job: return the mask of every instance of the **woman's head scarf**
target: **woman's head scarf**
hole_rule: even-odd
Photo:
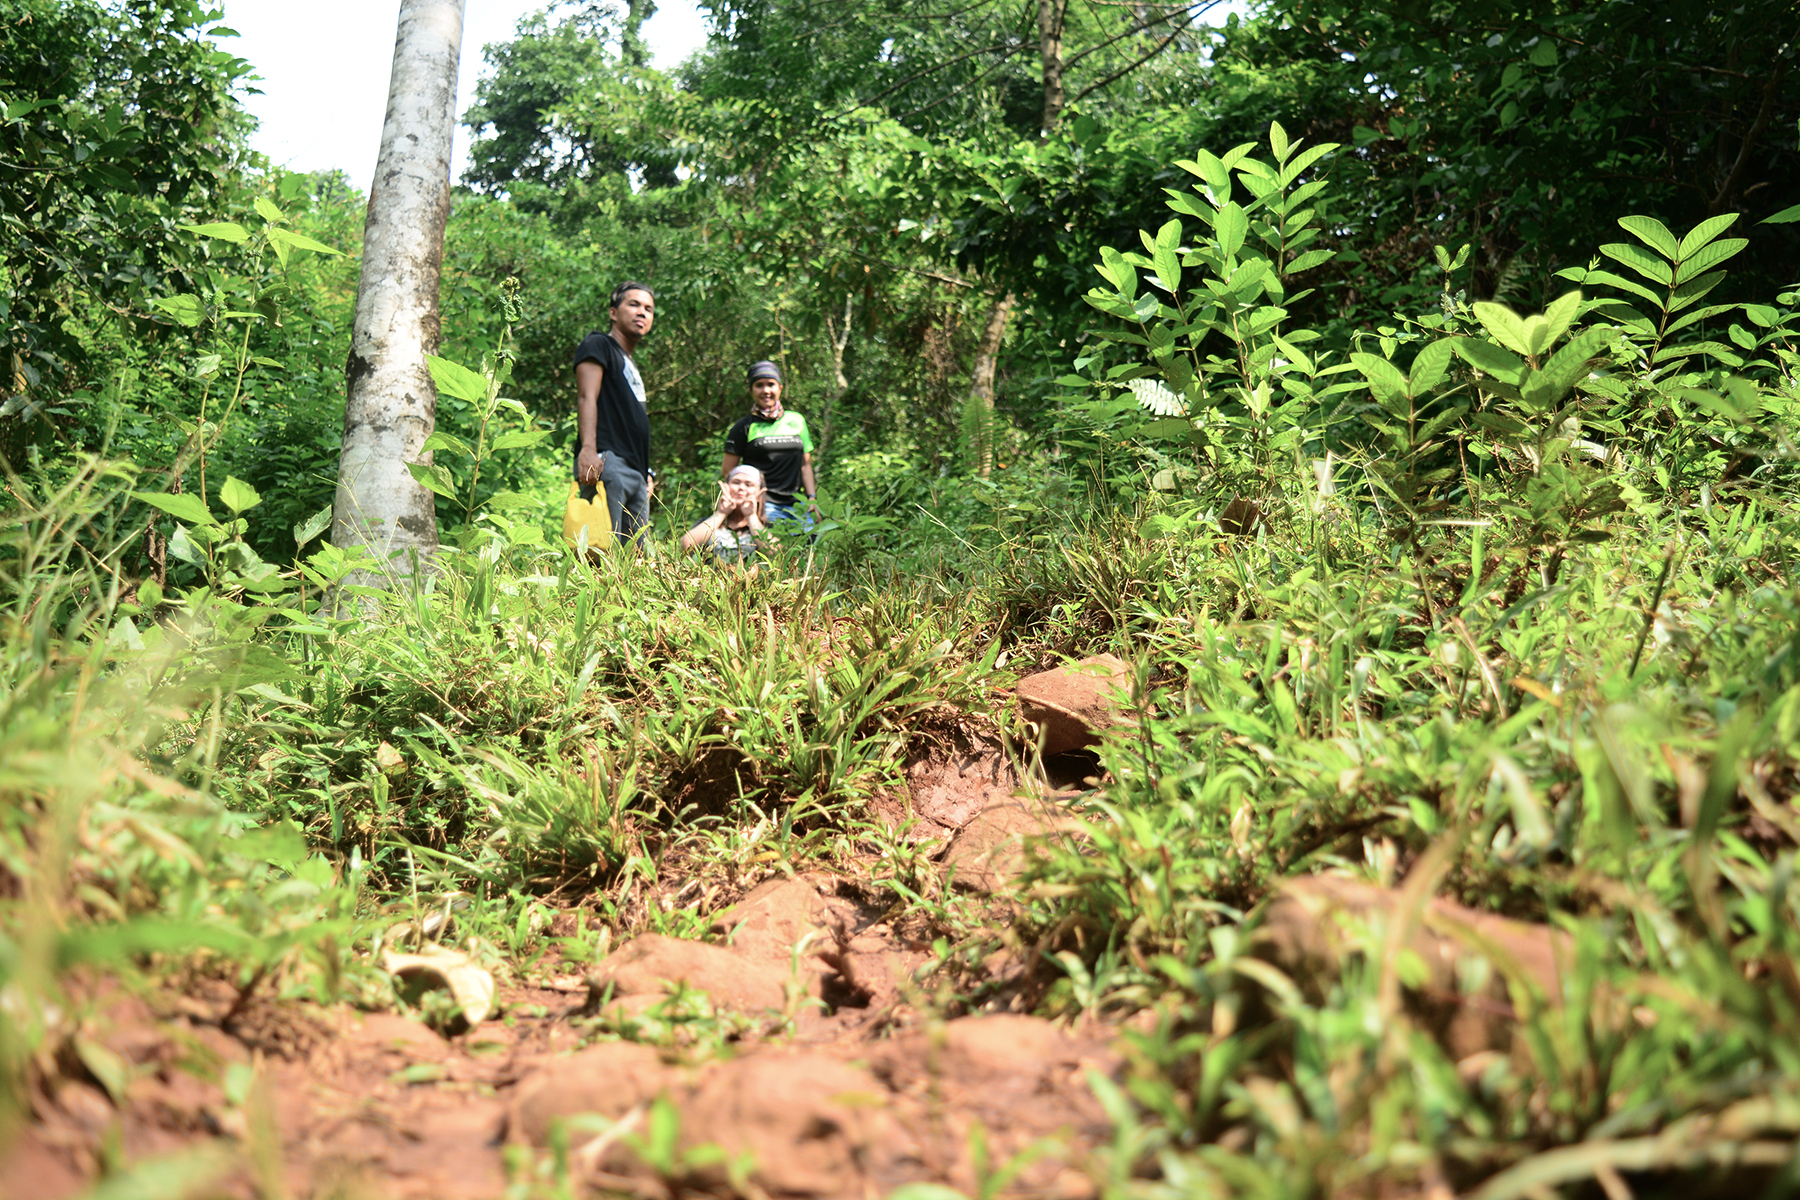
[[[761,420],[770,421],[778,420],[782,416],[784,411],[778,388],[776,395],[765,402],[752,391],[751,404],[751,415]],[[752,364],[747,371],[747,382],[752,384],[761,379],[773,379],[779,386],[782,382],[782,376],[779,368],[772,362],[765,360]]]

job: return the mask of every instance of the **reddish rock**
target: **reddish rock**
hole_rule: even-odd
[[[1103,732],[1121,723],[1132,681],[1131,667],[1110,653],[1085,658],[1078,663],[1035,674],[1020,680],[1016,692],[1022,716],[1040,729],[1042,755],[1049,757],[1097,745]]]
[[[1023,871],[1035,841],[1068,829],[1075,823],[1045,802],[1021,798],[991,805],[958,833],[945,858],[943,869],[946,880],[956,887],[988,894],[1001,893],[1012,886]]]
[[[776,963],[727,947],[652,934],[633,939],[604,959],[587,978],[591,999],[597,1001],[610,985],[614,1003],[638,997],[657,997],[667,993],[670,984],[678,983],[706,992],[718,1008],[749,1012],[785,1009],[788,999],[788,986],[793,974],[787,962]],[[816,974],[802,972],[800,985],[816,992]]]
[[[508,1111],[507,1140],[544,1146],[554,1121],[591,1113],[615,1122],[670,1088],[678,1075],[653,1048],[635,1043],[615,1042],[598,1045],[530,1075],[519,1084]]]
[[[1459,1058],[1481,1051],[1508,1048],[1516,1022],[1512,984],[1527,989],[1539,1003],[1562,1003],[1562,967],[1572,961],[1573,947],[1567,935],[1550,928],[1471,909],[1435,896],[1424,901],[1403,944],[1426,966],[1427,978],[1407,991],[1408,1009]],[[1340,973],[1343,957],[1355,951],[1378,955],[1389,922],[1409,919],[1404,892],[1337,876],[1318,876],[1289,880],[1267,907],[1255,936],[1261,955],[1283,970],[1309,995],[1323,996]]]

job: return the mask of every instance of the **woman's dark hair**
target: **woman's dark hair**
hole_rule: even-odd
[[[654,301],[654,293],[650,287],[633,279],[621,283],[613,290],[609,303],[609,307],[617,307],[622,301],[627,293],[632,290],[642,290]]]

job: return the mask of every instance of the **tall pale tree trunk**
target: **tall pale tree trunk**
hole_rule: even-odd
[[[969,395],[965,403],[965,432],[981,478],[990,476],[993,463],[995,384],[998,357],[1001,349],[1007,324],[1016,302],[1015,296],[1009,293],[994,303],[977,350]]]
[[[444,230],[449,208],[451,146],[465,0],[402,0],[380,153],[368,207],[352,343],[346,366],[347,403],[331,541],[340,548],[368,545],[388,580],[435,555],[438,543],[433,493],[414,479],[406,463],[431,461],[421,447],[434,430],[436,391],[424,356],[437,351],[440,336],[439,289]]]
[[[1063,41],[1066,0],[1037,0],[1037,23],[1042,70],[1043,104],[1041,131],[1046,136],[1057,128],[1066,102],[1064,79]]]
[[[823,315],[827,346],[831,358],[833,386],[826,394],[818,430],[820,457],[824,455],[834,431],[835,406],[848,391],[849,383],[845,370],[845,356],[853,320],[853,295],[846,293],[841,328],[834,320],[833,315],[828,309]]]

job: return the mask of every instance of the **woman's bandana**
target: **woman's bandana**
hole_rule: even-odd
[[[763,379],[770,379],[776,382],[778,386],[777,394],[770,400],[766,402],[758,398],[753,391],[751,401],[751,415],[759,419],[772,422],[779,419],[783,414],[784,410],[780,400],[779,388],[782,382],[780,369],[772,362],[765,360],[754,364],[748,369],[747,378],[753,388],[755,383]]]

